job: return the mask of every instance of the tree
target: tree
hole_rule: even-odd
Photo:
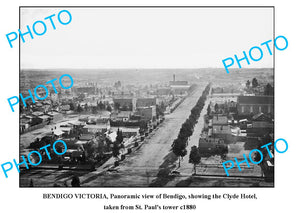
[[[115,142],[113,144],[112,150],[112,154],[114,157],[118,157],[120,153],[120,144],[119,144]]]
[[[97,105],[98,109],[102,110],[105,109],[105,106],[101,100],[98,104],[97,102]]]
[[[258,86],[258,82],[256,78],[253,78],[252,81],[252,88],[256,88]]]
[[[185,123],[182,126],[180,130],[179,135],[178,137],[181,138],[187,138],[191,136],[192,135],[194,126],[192,122],[188,119],[187,119]]]
[[[194,166],[194,174],[196,174],[196,165],[200,163],[201,159],[201,156],[198,148],[196,147],[198,146],[193,146],[192,148],[191,146],[191,151],[189,157],[189,163],[192,163]]]
[[[216,103],[214,107],[216,114],[218,112],[219,108],[218,104]]]
[[[75,108],[74,103],[70,103],[69,106],[70,104],[70,110],[74,110]]]
[[[30,179],[30,183],[29,187],[34,187],[33,181],[34,180]]]
[[[111,112],[112,111],[112,107],[108,104],[106,108],[107,111]]]
[[[180,138],[176,138],[178,139],[175,139],[172,146],[172,150],[174,154],[178,157],[178,169],[180,166],[180,157],[182,158],[187,154],[186,145],[186,141],[185,141]]]
[[[247,88],[249,88],[251,83],[249,82],[251,81],[247,80],[246,85]]]
[[[120,153],[120,150],[122,146],[121,147],[123,140],[122,130],[121,132],[118,128],[117,133],[116,141],[113,144],[112,152],[114,157],[118,157]]]
[[[275,95],[274,94],[274,89],[269,83],[265,86],[264,91],[264,95],[271,96]]]
[[[122,134],[122,131],[118,129],[117,131],[117,135],[116,140],[118,143],[122,143],[124,138]]]
[[[77,112],[79,113],[83,111],[82,107],[81,107],[79,103],[77,107]]]
[[[72,187],[80,187],[80,180],[78,176],[76,175],[74,175],[71,182]]]
[[[211,111],[210,105],[208,105],[207,110],[207,114],[210,115]]]

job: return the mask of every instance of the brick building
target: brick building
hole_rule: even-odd
[[[239,115],[244,115],[257,114],[261,112],[264,113],[274,115],[274,97],[272,96],[238,96],[237,103],[237,110]]]

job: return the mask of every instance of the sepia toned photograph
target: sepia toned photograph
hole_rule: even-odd
[[[274,187],[274,146],[263,147],[274,140],[274,44],[269,42],[270,50],[263,43],[274,39],[274,7],[20,7],[20,31],[28,32],[27,24],[33,30],[24,36],[25,42],[20,39],[20,73],[19,128],[20,140],[19,145],[20,163],[19,187],[211,187]],[[227,72],[222,61],[231,57],[232,65]],[[250,50],[253,46],[261,48],[263,54],[259,61],[259,51]]]

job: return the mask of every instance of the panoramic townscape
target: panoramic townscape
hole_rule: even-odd
[[[20,70],[20,90],[25,98],[27,90],[65,73],[71,74],[75,82],[71,89],[58,89],[57,94],[48,84],[49,95],[47,99],[32,103],[30,99],[26,99],[27,107],[20,104],[20,157],[58,140],[63,140],[67,145],[66,153],[59,156],[49,147],[51,159],[46,158],[48,153],[42,151],[43,162],[26,170],[24,163],[20,167],[20,187],[198,187],[274,187],[274,157],[270,157],[264,150],[262,163],[253,164],[249,167],[244,163],[240,164],[241,172],[237,166],[229,170],[230,176],[226,175],[222,163],[229,160],[238,159],[241,163],[251,150],[258,149],[263,145],[274,140],[274,78],[273,69],[245,69],[233,70],[229,75],[221,69],[208,69],[177,69],[85,70]],[[38,155],[31,154],[31,162],[39,162]],[[259,161],[258,153],[253,152],[252,160]],[[269,150],[274,153],[272,146]],[[42,96],[42,91],[37,92]]]

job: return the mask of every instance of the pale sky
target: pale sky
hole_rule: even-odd
[[[242,50],[248,52],[251,47],[258,46],[262,43],[273,38],[273,8],[58,8],[54,9],[48,8],[21,8],[21,31],[27,25],[31,26],[36,20],[42,20],[49,15],[56,14],[53,19],[57,29],[53,30],[49,20],[45,22],[48,28],[46,33],[42,36],[34,35],[33,41],[29,35],[25,36],[26,42],[21,44],[21,69],[66,68],[188,68],[223,67],[222,60],[235,54],[242,57]],[[244,62],[246,68],[273,67],[273,58],[267,54],[267,50],[264,50],[264,57],[258,62],[252,62],[248,65]],[[57,13],[63,9],[67,9],[72,15],[72,22],[67,25],[61,25],[57,19]]]

